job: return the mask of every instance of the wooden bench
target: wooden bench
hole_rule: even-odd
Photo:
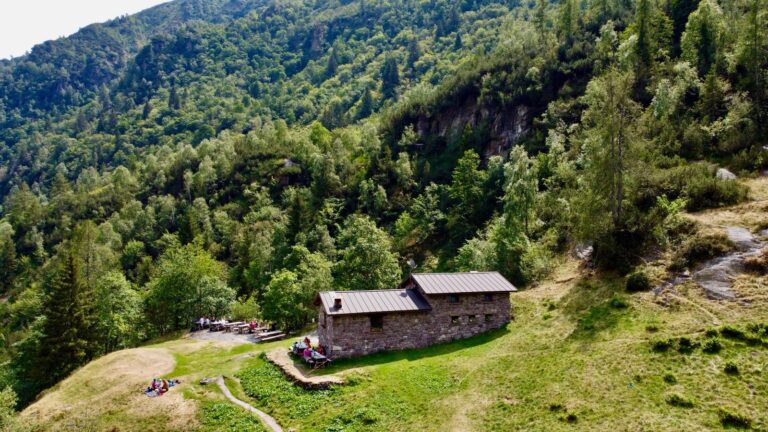
[[[276,341],[285,338],[286,336],[283,332],[278,334],[265,337],[259,337],[260,342],[265,342]]]

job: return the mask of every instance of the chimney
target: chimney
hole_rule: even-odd
[[[334,308],[337,309],[341,309],[342,307],[342,300],[340,295],[336,295],[336,296],[334,299]]]

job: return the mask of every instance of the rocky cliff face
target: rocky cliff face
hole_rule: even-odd
[[[434,135],[449,141],[461,135],[467,126],[474,128],[485,127],[490,138],[484,148],[484,158],[499,154],[503,156],[529,132],[532,119],[531,109],[525,105],[518,105],[501,109],[483,106],[478,104],[476,99],[471,99],[460,105],[450,107],[433,114],[420,116],[414,125],[417,132],[422,136]]]

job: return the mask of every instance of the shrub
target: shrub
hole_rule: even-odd
[[[739,375],[740,373],[739,368],[735,363],[731,362],[727,362],[724,368],[724,372],[729,375]]]
[[[683,408],[692,408],[694,405],[693,401],[679,394],[671,394],[666,397],[666,403],[672,406]]]
[[[740,203],[748,198],[748,188],[737,181],[717,179],[716,175],[717,167],[704,163],[684,165],[671,170],[669,179],[670,185],[686,199],[688,211],[696,211],[711,208],[715,208]]]
[[[724,337],[728,339],[737,340],[745,340],[746,336],[743,330],[733,326],[725,326],[720,329],[720,334]]]
[[[574,423],[578,421],[578,418],[576,414],[572,413],[568,413],[564,418],[564,421],[568,423]]]
[[[725,408],[720,408],[718,412],[721,424],[725,427],[731,427],[735,428],[746,429],[750,428],[752,422],[750,418],[742,414],[731,411]]]
[[[706,336],[711,338],[719,336],[719,330],[715,328],[710,328],[705,331],[705,334]]]
[[[669,339],[658,339],[651,342],[651,347],[654,352],[666,352],[673,346],[673,341]]]
[[[677,383],[677,379],[676,378],[673,374],[669,373],[667,374],[665,374],[663,378],[663,381],[668,384],[675,384]]]
[[[553,403],[549,405],[549,410],[552,412],[564,411],[565,409],[564,405],[563,405],[559,403]]]
[[[629,307],[629,305],[626,300],[623,299],[619,297],[613,297],[610,301],[610,306],[615,309],[625,309]]]
[[[751,332],[752,332],[761,337],[768,337],[768,324],[767,324],[758,323],[748,324],[747,329]]]
[[[650,279],[647,274],[644,270],[636,270],[627,277],[626,284],[626,290],[629,292],[640,292],[649,291],[651,288],[651,283]]]
[[[650,324],[645,327],[645,330],[650,333],[655,333],[659,331],[659,327],[657,325],[653,324]]]
[[[681,337],[678,341],[678,350],[680,353],[687,354],[692,353],[698,346],[698,344],[687,337]]]
[[[714,234],[716,235],[698,236],[691,237],[683,244],[673,259],[672,270],[681,270],[685,268],[690,268],[704,261],[723,255],[730,251],[735,247],[725,234]]]
[[[709,354],[715,354],[719,353],[722,349],[722,345],[718,338],[711,338],[704,341],[702,345],[702,351]]]

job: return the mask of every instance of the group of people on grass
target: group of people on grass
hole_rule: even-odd
[[[170,390],[169,389],[181,383],[181,381],[177,379],[173,379],[167,380],[165,379],[153,378],[152,382],[148,388],[143,392],[150,397],[161,396]]]

